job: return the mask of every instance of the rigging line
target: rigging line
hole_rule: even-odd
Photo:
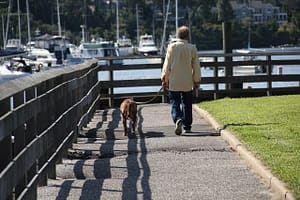
[[[7,41],[8,37],[8,32],[10,20],[11,10],[12,4],[12,0],[9,0],[8,5],[8,12],[7,17],[6,30],[4,44],[4,48],[6,48]]]
[[[160,53],[162,54],[165,43],[165,39],[166,29],[168,17],[169,11],[170,0],[168,0],[167,9],[165,18],[164,25],[163,36],[161,44]]]

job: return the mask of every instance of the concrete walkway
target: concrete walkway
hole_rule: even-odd
[[[68,199],[95,200],[99,199],[110,200],[135,200],[139,199],[150,200],[214,200],[239,200],[244,199],[259,200],[278,199],[275,195],[248,166],[244,160],[232,149],[195,110],[193,114],[194,122],[192,130],[194,132],[177,137],[174,133],[174,126],[170,116],[170,104],[150,104],[138,106],[138,135],[130,135],[124,138],[119,109],[98,110],[86,130],[82,131],[84,137],[78,138],[78,143],[73,145],[73,150],[70,150],[70,159],[65,159],[62,164],[57,165],[57,180],[48,180],[48,186],[38,188],[38,199],[44,200],[49,199],[63,200]]]

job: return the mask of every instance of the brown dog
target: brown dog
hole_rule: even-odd
[[[131,119],[132,123],[132,133],[135,133],[135,131],[137,120],[137,106],[136,102],[131,99],[128,98],[123,100],[120,106],[120,110],[122,114],[123,123],[124,129],[124,136],[127,136],[128,132],[127,127],[127,120]]]

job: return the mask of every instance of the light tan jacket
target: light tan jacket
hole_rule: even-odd
[[[192,91],[194,84],[199,84],[201,78],[201,74],[199,61],[197,51],[196,45],[191,44],[186,40],[177,39],[177,41],[169,45],[167,51],[164,62],[161,77],[161,82],[168,82],[170,92],[171,91]]]

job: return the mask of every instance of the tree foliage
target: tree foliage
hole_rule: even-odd
[[[218,20],[223,22],[226,21],[226,22],[232,20],[233,18],[233,12],[231,7],[230,2],[229,0],[218,0],[217,2],[218,16]]]
[[[222,38],[221,21],[232,21],[233,48],[239,48],[246,47],[248,34],[248,24],[238,23],[234,20],[233,12],[228,0],[183,0],[178,2],[181,12],[180,14],[179,25],[188,25],[191,29],[191,40],[201,49],[213,49],[222,47]],[[116,5],[114,0],[101,1],[99,0],[59,0],[61,25],[64,34],[70,38],[73,43],[78,44],[81,39],[81,30],[80,25],[86,24],[88,39],[100,37],[110,40],[116,40]],[[126,36],[136,41],[137,31],[141,34],[147,33],[154,34],[158,46],[161,42],[163,30],[164,18],[163,14],[164,10],[163,2],[167,3],[168,0],[160,1],[154,1],[136,0],[119,0],[119,26],[120,36]],[[300,28],[300,4],[298,0],[286,0],[282,1],[274,0],[263,0],[266,2],[281,5],[288,11],[289,17],[289,22],[280,26],[274,23],[270,23],[257,25],[251,27],[251,34],[254,47],[268,46],[276,44],[291,43],[299,43],[298,37]],[[43,33],[58,34],[57,19],[57,9],[56,0],[29,0],[30,9],[30,23],[32,34],[38,29]],[[175,32],[175,10],[174,1],[170,0],[170,14],[168,17],[167,30],[166,36]],[[26,1],[20,1],[22,16],[22,37],[25,41],[27,36],[26,19]],[[9,31],[12,36],[15,36],[17,31],[17,17],[12,17]],[[0,4],[1,13],[5,18],[4,23],[6,23],[7,5]],[[138,13],[139,25],[139,30],[137,30],[137,18],[136,13]],[[13,11],[16,12],[17,8],[16,2],[13,5]],[[241,2],[248,3],[248,0],[237,0]],[[2,33],[1,35],[0,45],[2,46]],[[267,32],[271,37],[265,37]]]

